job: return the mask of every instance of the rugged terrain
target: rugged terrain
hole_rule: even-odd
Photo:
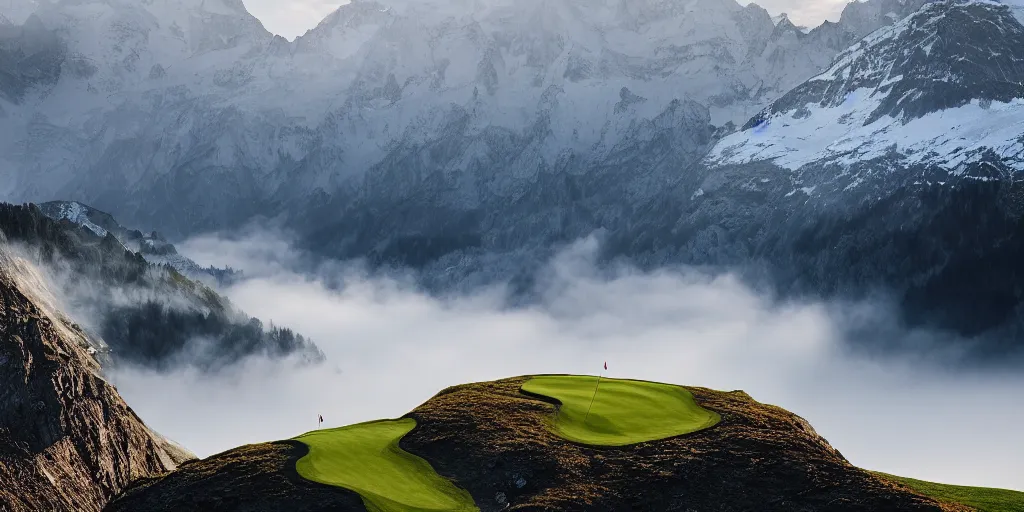
[[[100,374],[91,343],[79,327],[54,308],[56,300],[48,291],[42,276],[31,263],[0,248],[0,383],[0,450],[0,509],[12,512],[46,510],[99,511],[115,495],[136,479],[165,472],[193,456],[149,429]]]
[[[551,402],[519,392],[526,377],[448,388],[409,414],[418,426],[402,439],[399,447],[429,461],[436,471],[470,492],[481,511],[514,510],[852,510],[970,510],[953,505],[943,505],[852,466],[803,420],[780,408],[759,403],[742,392],[722,392],[688,387],[700,405],[721,415],[720,424],[692,434],[622,447],[592,447],[569,442],[551,433],[547,425],[556,408]],[[214,506],[221,510],[270,511],[286,503],[290,511],[364,510],[357,496],[341,489],[307,482],[296,475],[295,462],[307,451],[302,444],[283,442],[246,446],[184,465],[169,475],[142,480],[111,503],[109,511],[197,509]]]

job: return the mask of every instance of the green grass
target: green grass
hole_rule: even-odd
[[[719,422],[720,418],[718,414],[700,407],[688,391],[679,386],[631,380],[602,379],[588,418],[587,413],[598,379],[590,376],[539,376],[530,379],[521,387],[524,391],[557,399],[562,405],[551,421],[550,427],[554,433],[568,440],[591,445],[620,446],[661,439],[689,433],[710,427]]]
[[[999,489],[961,486],[935,483],[881,473],[874,473],[881,477],[907,486],[924,495],[939,501],[958,503],[972,507],[981,512],[1024,512],[1024,492]]]
[[[310,452],[296,463],[297,472],[306,479],[351,490],[359,494],[369,512],[425,512],[434,511],[457,512],[478,510],[468,492],[457,487],[453,483],[437,474],[427,461],[403,450],[398,446],[399,440],[416,426],[415,420],[408,418],[397,420],[385,420],[311,432],[294,438],[310,447]]]

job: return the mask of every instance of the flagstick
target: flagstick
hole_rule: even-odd
[[[595,401],[597,392],[599,388],[600,381],[603,375],[599,374],[596,387],[589,407],[585,417],[585,424],[586,424],[594,402]]]

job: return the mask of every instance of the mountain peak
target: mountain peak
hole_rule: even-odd
[[[917,13],[891,26],[878,30],[836,57],[830,68],[804,85],[820,89],[818,82],[830,83],[819,103],[835,106],[847,101],[849,92],[870,90],[871,97],[885,96],[886,100],[864,121],[866,125],[886,115],[898,118],[905,122],[940,110],[962,106],[974,100],[1008,102],[1016,98],[1024,98],[1024,69],[1015,63],[1024,59],[1024,27],[1014,19],[1005,5],[985,0],[948,0],[929,3]],[[771,110],[786,109],[803,92],[793,91],[774,104]]]

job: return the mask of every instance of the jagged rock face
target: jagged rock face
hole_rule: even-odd
[[[39,298],[41,281],[31,278],[33,271],[27,263],[0,253],[0,380],[6,384],[0,389],[0,492],[0,509],[13,511],[60,510],[98,511],[131,481],[171,470],[191,455],[148,429],[108,382],[100,377],[98,364],[90,354],[85,335],[73,324],[48,307],[45,300]]]
[[[511,1],[351,2],[292,44],[271,36],[236,2],[94,0],[45,6],[37,13],[43,24],[61,34],[70,62],[57,85],[37,89],[23,104],[2,106],[13,114],[0,123],[0,169],[9,169],[14,179],[0,183],[0,196],[28,200],[77,199],[112,213],[130,224],[153,226],[174,236],[242,224],[254,216],[284,213],[293,226],[305,227],[315,211],[318,229],[337,228],[352,212],[332,207],[357,201],[375,210],[391,210],[396,203],[429,202],[441,206],[409,213],[415,217],[454,211],[453,225],[471,224],[515,203],[520,196],[546,194],[553,184],[600,172],[625,158],[641,159],[650,139],[660,136],[678,154],[700,153],[705,133],[677,134],[678,125],[741,123],[766,103],[824,67],[839,50],[874,28],[893,21],[886,17],[851,28],[829,23],[806,34],[789,24],[775,25],[765,10],[727,0],[684,2],[604,0]],[[675,103],[706,106],[685,108],[695,116],[679,120]],[[333,238],[365,239],[372,234],[342,231]],[[572,186],[559,183],[553,193],[572,198]],[[545,232],[533,242],[562,235]],[[677,171],[689,161],[673,161]]]

